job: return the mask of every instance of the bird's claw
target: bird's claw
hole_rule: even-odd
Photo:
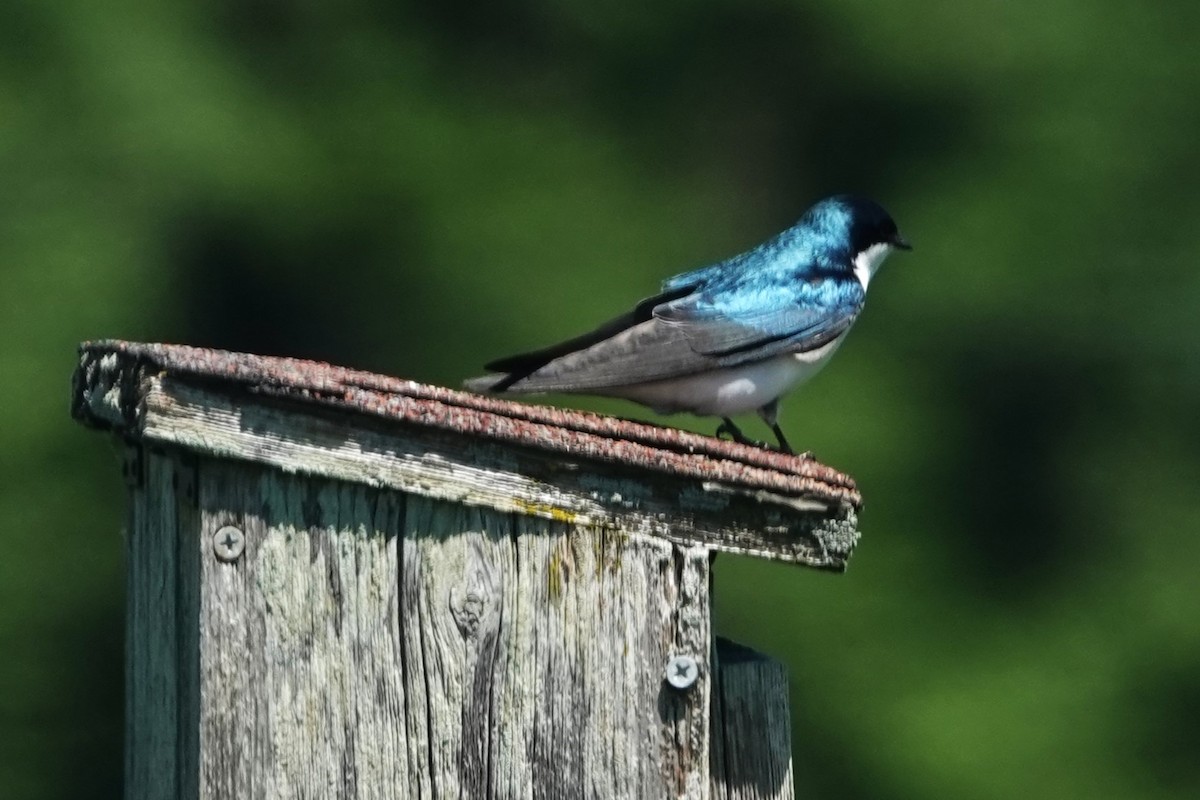
[[[751,446],[792,456],[793,452],[784,439],[779,447],[774,446],[764,441],[755,440],[748,437],[730,420],[726,419],[716,430],[715,434],[719,439],[726,435],[733,441],[739,444]]]
[[[715,435],[718,439],[728,436],[730,440],[740,444],[761,447],[768,447],[765,443],[751,439],[743,434],[740,429],[729,420],[725,420],[716,430]]]
[[[773,446],[765,442],[754,440],[748,437],[729,419],[724,419],[714,433],[717,438],[728,436],[730,440],[740,444],[752,446],[762,449],[804,459],[812,459],[812,451],[805,451],[797,454],[792,448],[777,425],[772,426],[779,441],[778,446]]]

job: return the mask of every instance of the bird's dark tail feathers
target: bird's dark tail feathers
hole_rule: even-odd
[[[463,382],[463,387],[468,391],[484,394],[491,393],[502,393],[511,383],[512,375],[491,374],[468,379]]]

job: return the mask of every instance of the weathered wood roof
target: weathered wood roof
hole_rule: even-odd
[[[358,428],[388,436],[415,434],[464,438],[475,444],[490,444],[569,463],[620,468],[623,474],[684,481],[711,495],[732,494],[756,499],[770,507],[838,523],[835,547],[817,555],[777,552],[774,547],[748,546],[718,547],[841,570],[857,538],[856,515],[863,502],[851,478],[815,461],[675,429],[577,411],[508,401],[311,361],[227,352],[177,345],[100,341],[83,343],[73,385],[72,414],[83,423],[134,438],[202,449],[219,440],[226,442],[211,454],[248,458],[299,472],[325,470],[285,461],[299,452],[271,444],[290,438],[287,426],[251,447],[229,442],[239,434],[270,427],[261,420],[257,429],[236,415],[243,404],[319,417],[322,441],[337,448],[340,432]],[[221,405],[215,417],[222,432],[216,436],[196,426],[203,406]],[[375,460],[369,481],[389,484],[379,476],[389,468],[376,451],[367,454]],[[329,477],[348,479],[346,469],[330,469]]]

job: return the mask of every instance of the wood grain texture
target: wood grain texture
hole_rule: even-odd
[[[218,462],[204,462],[200,474],[202,593],[200,609],[202,688],[200,798],[249,797],[405,797],[409,781],[403,709],[405,702],[397,610],[399,500],[396,496],[346,484],[310,483]],[[231,564],[213,557],[211,536],[224,525],[233,525],[245,533],[245,552]]]
[[[174,472],[171,460],[157,455],[143,455],[142,449],[134,446],[126,452],[125,469],[131,484],[130,520],[127,529],[126,675],[125,796],[131,800],[176,795],[178,766],[176,762],[179,724],[177,657],[176,569],[175,534],[178,529],[178,516],[172,482]]]
[[[129,521],[126,532],[127,572],[126,619],[126,656],[125,797],[131,799],[189,796],[196,759],[194,724],[199,702],[194,668],[197,653],[196,604],[198,581],[193,560],[180,550],[179,542],[196,531],[196,514],[189,493],[195,473],[178,454],[164,454],[129,445],[125,452],[124,468],[130,488]]]
[[[429,427],[478,440],[497,441],[511,447],[534,448],[568,461],[582,460],[623,463],[628,469],[671,474],[699,481],[711,480],[860,509],[862,499],[851,477],[815,461],[668,427],[482,395],[301,359],[274,357],[177,345],[108,340],[81,343],[79,365],[72,379],[71,413],[84,425],[130,435],[139,430],[146,380],[167,375],[235,397],[266,397],[298,407],[332,413],[354,425],[363,420],[375,424]]]
[[[712,800],[790,800],[794,799],[787,671],[783,664],[727,640],[718,637],[716,644],[718,666],[713,701]]]
[[[200,469],[201,633],[200,797],[707,798],[710,727],[708,552],[644,536],[461,505],[340,482],[311,480],[229,462],[203,461]],[[672,690],[663,680],[667,661],[684,651],[701,662],[700,678],[687,692]],[[234,563],[222,563],[211,554],[211,534],[224,525],[235,525],[246,533],[246,550]]]
[[[345,419],[245,397],[233,398],[166,377],[153,377],[144,389],[145,410],[139,434],[144,440],[191,449],[207,455],[256,462],[287,471],[393,489],[462,504],[659,537],[684,546],[702,545],[718,550],[842,571],[858,538],[856,513],[848,507],[833,507],[809,499],[661,475],[633,475],[619,464],[573,464],[527,449],[471,439],[425,428],[346,426]]]

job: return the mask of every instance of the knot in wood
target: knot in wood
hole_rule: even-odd
[[[449,600],[449,608],[461,635],[466,639],[472,639],[477,636],[483,617],[487,611],[488,599],[485,595],[470,588],[460,595],[459,589],[451,589]]]

